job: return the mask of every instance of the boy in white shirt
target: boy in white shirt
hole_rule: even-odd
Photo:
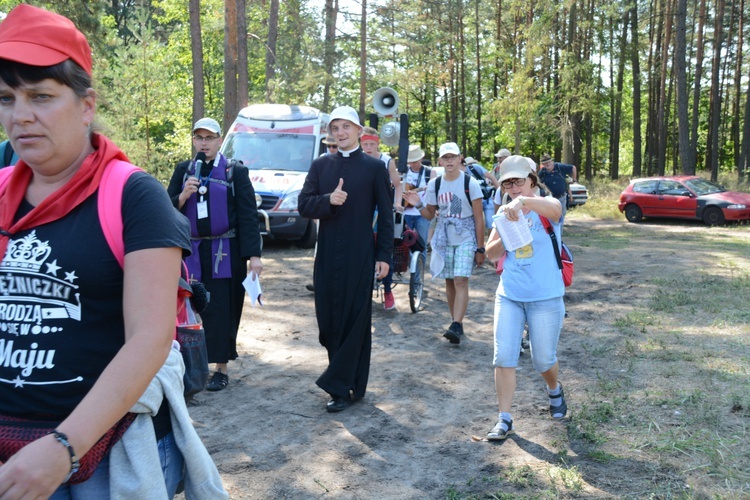
[[[430,266],[433,277],[445,278],[446,288],[446,296],[452,320],[444,335],[452,344],[459,344],[464,333],[462,323],[467,308],[469,295],[468,283],[474,264],[481,265],[484,261],[484,226],[481,188],[476,180],[460,169],[462,157],[457,143],[450,142],[442,145],[439,150],[439,164],[445,168],[445,173],[429,182],[425,205],[420,199],[418,193],[411,191],[404,193],[404,198],[418,210],[422,216],[429,220],[438,217],[435,232],[431,241],[432,251]]]

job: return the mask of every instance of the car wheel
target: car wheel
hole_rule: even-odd
[[[296,245],[301,248],[306,249],[314,248],[317,238],[317,226],[314,220],[310,219],[306,230],[304,234],[300,239],[296,241]]]
[[[723,225],[725,221],[724,215],[721,209],[717,207],[709,207],[704,210],[703,215],[703,222],[707,225],[712,226],[719,225]]]
[[[642,212],[638,205],[632,204],[628,204],[625,208],[624,212],[627,220],[632,223],[636,223],[642,221]]]

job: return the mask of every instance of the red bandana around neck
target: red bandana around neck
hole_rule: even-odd
[[[100,134],[92,134],[91,141],[95,151],[85,158],[80,168],[65,185],[50,195],[17,222],[13,222],[33,175],[31,168],[22,159],[17,163],[5,187],[0,193],[0,261],[4,258],[10,238],[18,232],[60,219],[85,200],[98,189],[103,172],[107,164],[114,159],[129,161],[127,157],[111,140]]]

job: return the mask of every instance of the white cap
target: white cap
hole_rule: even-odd
[[[469,156],[465,158],[465,164],[468,165],[478,163],[474,158]]]
[[[511,152],[507,149],[503,148],[499,150],[494,156],[498,158],[511,156]]]
[[[460,150],[457,144],[453,142],[449,142],[441,145],[439,149],[439,158],[442,158],[444,155],[449,154],[460,155]]]
[[[507,179],[514,178],[527,178],[532,171],[527,158],[519,155],[512,155],[507,158],[500,164],[498,182],[502,182]]]
[[[532,159],[528,157],[526,157],[527,160],[533,172],[537,172],[537,166],[536,162]]]
[[[330,115],[328,124],[327,129],[328,134],[331,134],[331,124],[334,120],[341,119],[349,121],[355,125],[360,129],[360,135],[363,130],[363,126],[360,124],[359,116],[356,110],[349,106],[341,106],[334,109]]]
[[[193,133],[197,130],[202,129],[221,135],[221,128],[218,122],[211,118],[200,118],[194,125],[192,131]]]

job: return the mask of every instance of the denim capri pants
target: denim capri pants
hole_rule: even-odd
[[[556,351],[565,313],[563,298],[559,297],[540,301],[520,302],[514,301],[496,294],[495,301],[494,336],[494,350],[493,363],[494,367],[517,368],[524,326],[528,323],[532,363],[536,371],[540,373],[546,372],[554,366],[557,361]]]

